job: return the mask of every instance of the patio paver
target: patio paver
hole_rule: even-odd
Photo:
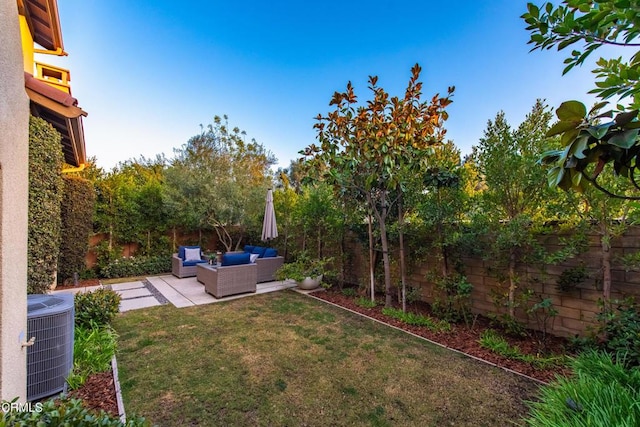
[[[262,283],[258,283],[256,288],[256,293],[247,293],[230,296],[218,299],[209,294],[204,291],[204,286],[194,277],[180,279],[172,275],[150,277],[146,279],[168,300],[175,306],[179,308],[196,305],[206,304],[246,297],[257,294],[278,291],[290,288],[295,287],[295,283],[291,282],[282,282],[278,281]]]
[[[122,299],[119,308],[121,312],[137,309],[150,307],[160,305],[160,302],[152,295],[147,296],[128,299]]]
[[[181,279],[171,275],[146,277],[146,281],[162,295],[156,297],[150,288],[144,281],[136,281],[107,285],[121,296],[120,311],[123,312],[131,310],[161,305],[167,301],[160,301],[163,297],[177,308],[189,307],[195,305],[208,304],[236,299],[264,293],[273,292],[296,287],[295,282],[285,281],[276,281],[257,284],[255,293],[247,293],[229,296],[218,299],[204,291],[204,286],[194,277]],[[67,289],[53,292],[69,292],[73,293],[93,291],[101,286],[90,286],[73,289]]]

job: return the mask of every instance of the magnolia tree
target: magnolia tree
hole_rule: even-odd
[[[441,144],[445,131],[442,126],[447,117],[445,109],[450,103],[454,88],[450,86],[447,97],[441,97],[437,94],[427,101],[422,101],[422,83],[418,80],[422,68],[417,64],[411,69],[411,76],[404,97],[392,97],[382,88],[377,85],[378,78],[374,76],[369,77],[369,89],[374,97],[364,105],[357,105],[358,101],[350,81],[344,92],[335,92],[330,104],[336,108],[325,116],[319,114],[315,126],[319,145],[312,144],[302,152],[321,174],[323,179],[333,186],[337,194],[352,195],[357,194],[364,199],[379,228],[384,270],[386,305],[390,305],[392,294],[388,231],[388,217],[391,206],[402,196],[403,186],[409,175],[419,169],[433,152],[433,147]],[[371,282],[371,298],[374,298],[375,283]],[[389,196],[395,192],[395,199]],[[402,219],[402,210],[398,215]]]
[[[629,51],[630,59],[624,61],[622,57],[612,59],[600,58],[597,62],[595,88],[591,91],[604,101],[617,97],[619,102],[614,109],[601,112],[607,102],[601,102],[589,111],[580,101],[567,101],[557,109],[558,122],[548,132],[548,136],[561,135],[561,147],[543,155],[543,162],[552,165],[549,171],[549,184],[566,190],[571,189],[582,191],[590,184],[611,197],[639,199],[638,160],[640,153],[640,123],[637,119],[640,102],[640,56],[638,50],[640,43],[635,42],[640,34],[640,9],[635,1],[605,0],[565,0],[558,7],[546,2],[541,8],[529,2],[527,12],[521,16],[528,25],[527,30],[531,32],[530,43],[534,46],[532,50],[556,48],[560,50],[572,47],[571,53],[565,60],[564,74],[577,65],[581,65],[595,51],[604,46],[614,46]],[[629,181],[633,187],[633,193],[619,192],[614,188],[603,185],[602,172],[609,164],[615,174]]]

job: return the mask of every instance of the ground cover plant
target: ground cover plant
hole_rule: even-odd
[[[532,426],[611,426],[630,427],[640,425],[640,370],[636,368],[627,369],[622,361],[614,362],[611,355],[603,352],[590,351],[582,354],[572,362],[573,376],[567,378],[561,377],[541,389],[540,400],[532,403],[532,412],[526,423]]]
[[[30,411],[18,410],[2,411],[0,415],[0,427],[25,426],[92,426],[115,427],[145,427],[150,425],[144,418],[134,416],[128,417],[126,423],[122,423],[119,417],[108,414],[103,411],[94,411],[84,406],[80,399],[69,399],[49,400],[33,405],[34,410]],[[10,402],[3,401],[3,408],[10,406]],[[17,399],[12,402],[17,404]]]
[[[128,312],[116,318],[114,325],[120,337],[118,359],[121,385],[126,408],[162,425],[509,425],[526,415],[525,400],[534,399],[538,383],[459,355],[373,321],[292,292],[278,292],[216,304],[181,309],[165,306]]]

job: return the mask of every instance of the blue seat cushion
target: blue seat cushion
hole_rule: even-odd
[[[264,253],[264,258],[275,257],[277,257],[277,249],[273,248],[267,248]]]
[[[244,248],[244,252],[249,253],[249,254],[253,253],[253,249],[256,247],[252,245],[245,245]]]
[[[250,263],[250,253],[236,253],[234,254],[223,254],[221,266],[228,266],[248,264]]]
[[[179,246],[178,251],[178,255],[184,262],[185,256],[185,248],[194,249],[200,249],[200,247],[198,246]]]
[[[258,254],[260,259],[264,257],[265,250],[268,248],[257,246],[255,246],[252,252],[254,254]]]
[[[185,267],[194,266],[198,264],[205,263],[209,262],[205,260],[195,260],[193,261],[183,261],[182,265]]]

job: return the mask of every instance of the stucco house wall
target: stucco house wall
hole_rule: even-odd
[[[0,0],[0,75],[2,79],[0,86],[0,398],[8,400],[19,397],[23,402],[26,398],[26,347],[22,347],[21,343],[27,340],[26,334],[27,320],[27,301],[26,290],[27,268],[28,170],[28,135],[29,103],[24,87],[23,59],[19,26],[17,4],[16,0]]]

